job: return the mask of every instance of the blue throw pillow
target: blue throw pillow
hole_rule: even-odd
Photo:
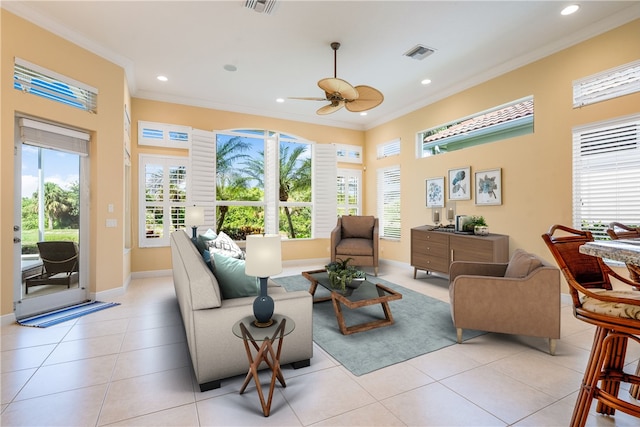
[[[213,264],[215,264],[215,275],[217,279],[224,299],[252,296],[257,296],[259,289],[257,278],[254,276],[247,276],[245,273],[245,261],[235,258],[229,257],[213,252]]]
[[[202,254],[203,259],[207,265],[210,270],[215,274],[215,266],[214,261],[215,260],[211,259],[211,254],[208,250],[204,250]]]
[[[202,255],[208,248],[208,242],[215,240],[217,238],[217,234],[211,229],[208,229],[206,233],[198,235],[195,243],[198,250]]]

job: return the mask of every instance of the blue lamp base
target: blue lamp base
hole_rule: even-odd
[[[253,306],[253,310],[255,319],[253,323],[257,327],[267,327],[273,324],[272,316],[274,311],[274,301],[267,293],[267,282],[268,278],[264,277],[260,277],[260,292],[258,296],[254,301]]]

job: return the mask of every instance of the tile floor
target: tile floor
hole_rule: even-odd
[[[116,299],[121,305],[46,329],[10,325],[2,328],[1,391],[1,426],[64,426],[153,426],[230,426],[234,425],[323,426],[566,426],[569,422],[592,337],[592,327],[574,319],[569,305],[562,306],[562,338],[558,343],[556,356],[549,356],[545,339],[489,334],[358,377],[354,376],[316,345],[310,368],[295,370],[283,366],[287,388],[276,388],[270,418],[262,417],[255,386],[242,395],[237,394],[244,376],[225,381],[220,389],[200,393],[192,375],[184,334],[178,312],[171,277],[134,279],[126,294]],[[386,264],[380,268],[382,278],[442,300],[448,300],[446,279],[420,274],[415,281],[410,267]],[[640,420],[620,413],[610,418],[592,412],[589,426],[639,426]],[[285,269],[282,275],[295,274],[319,265],[299,265]],[[631,345],[627,361],[635,366],[640,350]]]

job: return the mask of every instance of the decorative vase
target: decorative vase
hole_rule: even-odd
[[[485,236],[489,234],[489,231],[488,226],[475,226],[474,229],[474,234],[477,235],[481,236]]]

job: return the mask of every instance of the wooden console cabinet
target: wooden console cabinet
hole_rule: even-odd
[[[428,226],[419,226],[411,229],[411,264],[414,268],[414,279],[418,270],[448,274],[451,261],[497,262],[508,262],[509,254],[509,235],[491,234],[484,236],[477,236],[470,234],[459,234],[451,232],[433,230]]]

